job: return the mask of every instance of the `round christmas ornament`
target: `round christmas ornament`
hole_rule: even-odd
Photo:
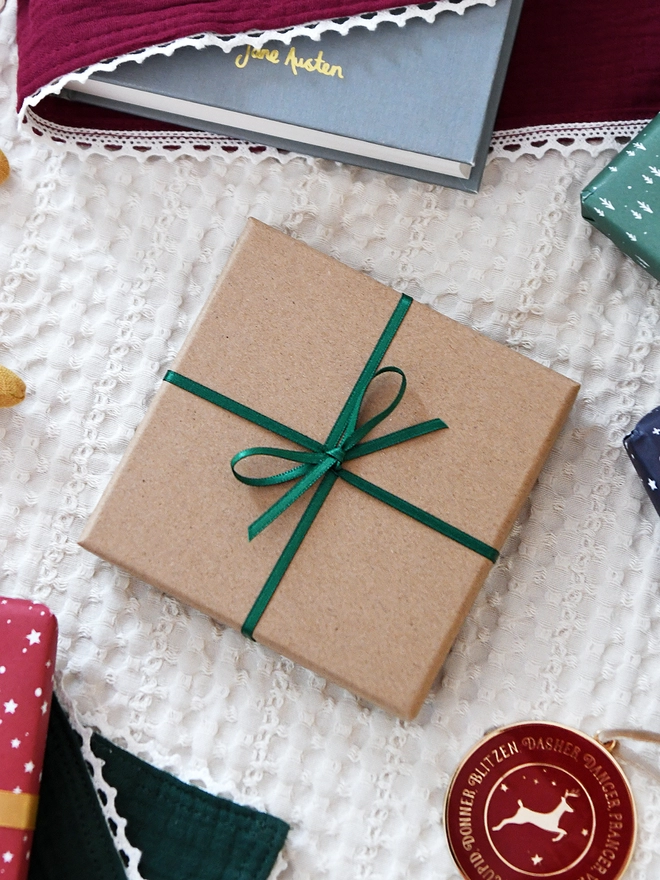
[[[486,736],[463,760],[450,783],[445,804],[445,826],[452,855],[465,880],[529,880],[533,878],[554,878],[558,880],[618,880],[632,857],[637,819],[632,795],[627,779],[607,748],[595,739],[563,725],[547,722],[527,722],[507,726]]]

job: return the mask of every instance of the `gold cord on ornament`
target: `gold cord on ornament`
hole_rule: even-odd
[[[636,729],[622,728],[598,730],[594,736],[595,740],[610,753],[619,752],[616,756],[619,760],[623,759],[626,763],[634,765],[648,775],[654,777],[660,781],[660,768],[632,750],[626,749],[625,754],[621,754],[620,748],[620,740],[626,739],[649,744],[660,745],[660,733]]]
[[[618,747],[618,740],[623,738],[660,745],[660,733],[635,729],[622,728],[598,730],[594,738],[611,753]]]

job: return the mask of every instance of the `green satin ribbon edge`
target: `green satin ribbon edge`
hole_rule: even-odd
[[[378,372],[395,371],[403,377],[402,387],[391,405],[360,428],[356,428],[360,405],[367,387],[377,373],[378,366],[412,303],[412,298],[403,294],[376,344],[324,444],[175,371],[168,370],[164,377],[165,381],[308,449],[308,453],[269,447],[254,447],[237,453],[232,459],[231,466],[235,476],[248,485],[272,485],[300,478],[298,488],[291,489],[249,527],[250,540],[316,482],[320,482],[245,620],[240,631],[250,638],[313,521],[338,477],[369,495],[477,553],[494,563],[500,554],[495,548],[355,474],[341,468],[341,461],[328,462],[329,450],[336,450],[342,439],[353,438],[353,443],[343,456],[343,460],[350,460],[448,426],[438,418],[399,430],[370,441],[359,441],[397,405],[405,389],[405,375],[397,368],[384,368]],[[270,455],[298,462],[299,466],[269,477],[251,478],[236,473],[235,464],[251,455]]]

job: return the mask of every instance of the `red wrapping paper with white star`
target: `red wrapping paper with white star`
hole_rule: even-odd
[[[57,642],[57,622],[51,611],[44,605],[22,599],[0,598],[0,880],[25,880],[28,874],[29,858],[38,801],[38,796],[52,694]]]

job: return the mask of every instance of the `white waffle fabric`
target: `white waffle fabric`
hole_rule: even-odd
[[[221,796],[268,811],[292,823],[279,876],[287,880],[454,880],[458,877],[445,840],[442,812],[447,783],[463,755],[491,727],[530,718],[557,721],[593,734],[598,728],[622,726],[660,730],[660,522],[622,448],[622,436],[660,400],[660,285],[580,218],[579,192],[613,153],[491,160],[478,196],[325,161],[236,158],[131,159],[54,153],[16,129],[14,19],[9,5],[0,16],[0,145],[11,161],[11,177],[0,189],[0,361],[26,379],[27,400],[0,413],[0,593],[43,600],[60,619],[57,690],[84,723],[156,765]],[[583,384],[578,401],[490,577],[479,595],[417,720],[405,724],[83,551],[77,539],[250,214]],[[651,768],[660,766],[660,751],[635,746],[648,768],[626,762],[639,812],[639,837],[627,879],[656,880],[660,875],[660,789]]]

